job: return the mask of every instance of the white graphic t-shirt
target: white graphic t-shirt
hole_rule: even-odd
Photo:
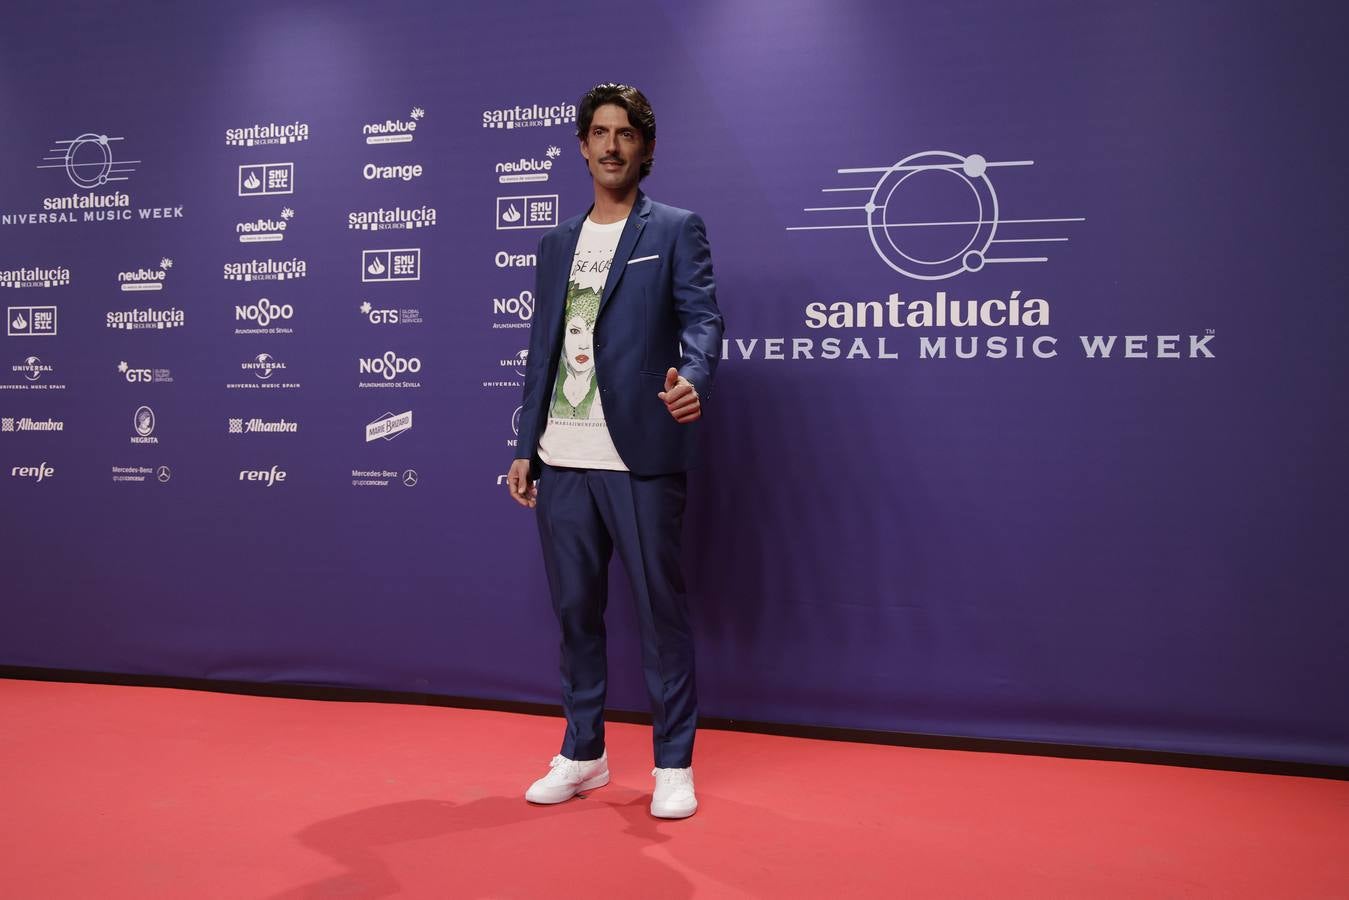
[[[602,293],[625,221],[600,225],[587,218],[583,224],[573,260],[567,288],[564,317],[563,348],[556,381],[550,396],[548,418],[538,446],[539,457],[550,466],[628,471],[612,441],[606,423],[595,372],[593,337]]]

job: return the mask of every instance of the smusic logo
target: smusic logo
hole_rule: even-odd
[[[239,165],[238,170],[238,197],[282,195],[294,193],[294,162]]]
[[[386,250],[362,250],[362,282],[387,282],[420,280],[420,248],[403,248]]]
[[[53,336],[57,334],[57,306],[38,306],[8,307],[6,316],[7,336],[15,337],[32,336]]]

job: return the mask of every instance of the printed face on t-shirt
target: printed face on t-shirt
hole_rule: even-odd
[[[582,316],[574,316],[567,322],[564,340],[567,368],[574,375],[580,375],[588,372],[594,368],[593,347],[593,328]]]

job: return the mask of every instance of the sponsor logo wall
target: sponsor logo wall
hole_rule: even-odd
[[[313,69],[312,49],[285,43],[286,66],[232,57],[228,68],[189,72],[162,49],[121,61],[159,84],[216,84],[197,101],[172,104],[114,90],[131,79],[92,67],[81,37],[18,10],[5,26],[71,42],[57,61],[23,49],[0,75],[23,70],[0,153],[0,301],[6,324],[0,370],[0,467],[4,488],[93,536],[116,537],[90,511],[114,507],[156,553],[215,575],[198,598],[205,608],[239,606],[243,623],[321,590],[337,637],[359,635],[372,610],[437,626],[409,639],[407,689],[556,702],[547,661],[527,660],[513,682],[487,650],[523,621],[537,640],[544,575],[516,559],[536,555],[533,519],[507,499],[499,478],[517,451],[530,337],[562,286],[537,283],[539,238],[590,206],[592,188],[577,146],[577,100],[592,76],[636,78],[654,102],[662,136],[644,192],[704,218],[727,329],[702,423],[702,470],[690,477],[690,592],[714,658],[743,660],[739,672],[709,668],[709,714],[905,731],[1055,737],[1057,709],[1079,743],[1131,715],[1127,691],[1159,692],[1141,667],[1082,680],[1100,714],[1065,685],[1077,674],[1030,668],[1024,659],[1110,621],[1091,659],[1158,660],[1155,678],[1192,685],[1195,673],[1154,645],[1125,646],[1147,628],[1115,620],[1152,603],[1181,610],[1173,628],[1188,634],[1269,585],[1259,572],[1231,576],[1230,557],[1271,554],[1292,569],[1324,571],[1279,528],[1239,521],[1230,498],[1242,492],[1270,519],[1324,522],[1311,482],[1335,496],[1331,449],[1342,443],[1307,408],[1338,409],[1333,357],[1318,355],[1344,314],[1303,308],[1340,275],[1340,254],[1319,245],[1340,223],[1292,189],[1260,193],[1245,177],[1280,157],[1262,128],[1237,143],[1220,123],[1246,120],[1244,91],[1218,92],[1209,79],[1233,68],[1167,55],[1148,71],[1106,46],[1111,71],[1074,64],[1081,36],[1061,22],[1030,23],[985,0],[954,24],[923,8],[904,9],[916,28],[951,29],[970,47],[1015,47],[996,83],[924,41],[896,55],[894,7],[865,0],[854,23],[812,11],[755,21],[752,46],[729,11],[716,28],[636,9],[633,32],[672,35],[641,54],[639,71],[584,73],[575,51],[590,35],[588,17],[528,0],[511,19],[422,1],[383,8],[338,0],[325,13],[360,45],[339,67]],[[1213,46],[1197,12],[1146,10],[1116,24],[1147,47],[1156,27]],[[647,225],[619,279],[657,282],[678,253]],[[261,54],[272,14],[220,21],[220,41]],[[352,684],[383,677],[376,649],[351,650]],[[218,548],[247,545],[263,578],[220,566]],[[178,596],[168,567],[143,579],[155,602]],[[1145,86],[1177,70],[1187,109]],[[801,684],[780,659],[810,659],[827,683]],[[748,120],[716,89],[739,84],[758,104]],[[58,550],[19,538],[37,568],[59,569]],[[108,26],[110,46],[141,46],[131,20]],[[644,708],[641,686],[615,686],[619,706]],[[1238,697],[1263,691],[1218,666]],[[1284,135],[1284,146],[1324,146],[1306,133]],[[478,602],[472,634],[453,617]],[[765,469],[756,488],[738,483],[749,466]],[[251,647],[241,625],[221,639]],[[614,627],[615,654],[636,655]],[[1269,474],[1297,463],[1277,491]],[[1179,698],[1161,722],[1192,712]],[[1304,441],[1279,458],[1274,443]],[[995,696],[1007,718],[983,712]]]

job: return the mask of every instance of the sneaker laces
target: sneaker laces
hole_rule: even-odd
[[[670,786],[688,785],[692,784],[692,773],[691,768],[653,768],[652,775],[656,777],[658,784]]]

